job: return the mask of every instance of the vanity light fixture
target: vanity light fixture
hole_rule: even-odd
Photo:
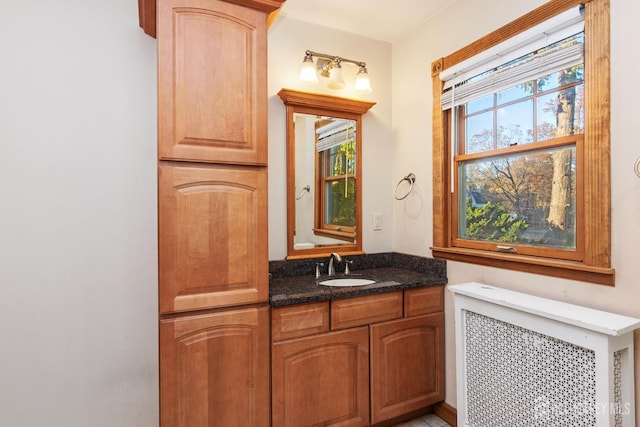
[[[313,84],[318,83],[318,75],[329,78],[328,87],[332,89],[342,89],[346,85],[342,73],[342,63],[346,62],[357,65],[359,68],[355,78],[354,89],[359,92],[368,93],[372,91],[368,74],[365,62],[348,59],[337,56],[320,53],[307,50],[301,67],[299,79],[304,83]],[[318,57],[314,66],[313,57]]]

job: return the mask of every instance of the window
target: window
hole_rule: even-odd
[[[544,247],[548,257],[579,260],[583,252],[576,241],[578,193],[583,171],[577,164],[577,155],[581,154],[584,129],[584,95],[582,55],[577,55],[574,65],[555,72],[524,81],[513,86],[475,98],[454,108],[455,122],[459,123],[456,141],[457,149],[453,159],[453,166],[457,180],[454,188],[453,217],[458,226],[453,232],[455,246],[505,251],[522,254],[537,253]],[[582,52],[584,38],[583,31],[537,51],[535,55],[543,61],[550,55],[577,47]],[[529,63],[533,55],[528,54],[475,79],[485,79],[504,70],[509,71]],[[474,83],[472,78],[459,85]]]
[[[608,37],[608,0],[592,0],[581,9],[576,1],[554,0],[467,47],[433,64],[434,111],[434,173],[442,175],[434,177],[434,256],[442,258],[607,284],[614,284],[614,273],[610,266],[609,180]]]

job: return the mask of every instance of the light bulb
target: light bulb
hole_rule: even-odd
[[[329,80],[328,87],[332,89],[341,89],[345,87],[345,82],[342,73],[342,69],[339,63],[340,62],[336,62],[329,72]]]
[[[354,85],[354,89],[359,92],[368,93],[372,91],[371,85],[370,84],[370,80],[366,68],[363,66],[361,66],[356,76]]]
[[[315,65],[311,56],[310,55],[306,55],[303,61],[300,71],[299,80],[304,83],[313,84],[317,83],[318,79]]]

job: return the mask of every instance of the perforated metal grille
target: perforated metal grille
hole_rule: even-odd
[[[466,310],[462,312],[464,320],[464,335],[466,344],[465,365],[466,375],[467,425],[475,427],[511,427],[518,426],[571,427],[595,426],[595,355],[594,351]]]
[[[614,353],[613,358],[613,366],[614,370],[613,374],[614,388],[614,401],[615,427],[623,427],[623,414],[624,410],[622,392],[622,355],[623,351],[621,350]]]

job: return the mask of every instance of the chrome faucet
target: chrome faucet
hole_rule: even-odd
[[[331,276],[335,275],[334,259],[338,261],[336,262],[341,262],[342,260],[341,256],[337,253],[332,253],[330,256],[329,260],[328,269],[328,275]]]

